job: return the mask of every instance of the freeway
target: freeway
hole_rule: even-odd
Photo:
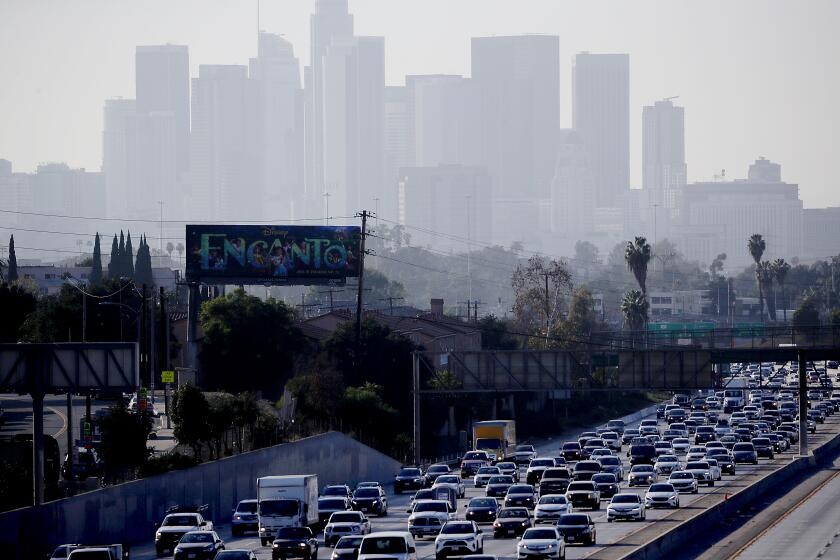
[[[733,492],[789,462],[795,456],[793,451],[777,454],[774,460],[761,459],[759,465],[738,465],[737,476],[726,476],[713,487],[701,487],[697,495],[682,495],[680,510],[649,510],[646,522],[607,523],[605,511],[606,502],[602,502],[601,511],[591,512],[596,524],[598,545],[590,547],[569,547],[566,554],[569,559],[588,558],[597,559],[618,558],[705,508],[726,498],[727,494]],[[373,531],[406,529],[408,495],[390,497],[388,517],[372,519]],[[258,537],[231,538],[227,519],[217,519],[217,524],[226,524],[220,528],[220,534],[227,544],[227,548],[242,548],[254,550],[261,559],[270,558],[270,548],[260,546]],[[490,524],[484,524],[485,552],[503,558],[515,558],[516,539],[494,539]],[[811,437],[814,446],[818,445],[840,431],[840,414],[828,418],[825,424],[821,424],[817,434]],[[132,558],[143,559],[155,557],[151,531],[148,544],[132,547]],[[554,454],[564,440],[576,438],[576,434],[567,434],[538,448],[540,455]],[[418,540],[418,558],[434,558],[433,538]],[[459,501],[459,514],[470,498],[484,495],[483,491],[473,488],[469,482],[466,497]],[[324,559],[330,555],[331,549],[322,547],[319,556]],[[629,490],[643,494],[643,488]],[[625,482],[621,491],[627,491]],[[660,422],[660,428],[665,428],[664,423]]]

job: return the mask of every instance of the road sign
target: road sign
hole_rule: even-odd
[[[175,374],[174,370],[169,370],[167,371],[161,371],[161,381],[164,383],[175,383]]]

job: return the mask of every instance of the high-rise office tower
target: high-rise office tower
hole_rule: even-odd
[[[471,77],[475,84],[476,102],[480,113],[478,139],[480,143],[480,163],[488,168],[495,196],[518,196],[535,200],[548,198],[556,153],[556,140],[559,128],[559,38],[555,36],[524,35],[520,36],[480,37],[471,39]]]
[[[202,219],[231,220],[242,219],[260,219],[262,213],[261,208],[260,191],[254,187],[252,162],[249,158],[248,141],[249,107],[253,105],[248,82],[246,65],[200,65],[198,77],[192,80],[191,193],[187,214]]]
[[[190,124],[189,58],[187,46],[178,45],[137,46],[135,58],[136,86],[136,106],[138,114],[147,115],[153,113],[172,113],[173,119],[175,149],[174,158],[176,170],[179,175],[187,171],[189,164],[189,146]]]
[[[630,186],[629,177],[630,170],[629,155],[629,54],[601,54],[581,53],[576,56],[573,74],[573,127],[586,147],[596,207],[615,207],[621,205]]]
[[[678,207],[678,192],[686,183],[685,141],[684,130],[684,109],[673,105],[670,98],[662,101],[658,101],[652,106],[643,107],[642,123],[643,131],[643,152],[642,185],[647,194],[649,204],[673,210]]]
[[[315,13],[310,17],[310,66],[305,70],[306,154],[306,207],[311,210],[322,208],[325,189],[324,171],[324,100],[325,96],[324,83],[324,59],[331,44],[335,41],[344,41],[353,38],[353,16],[349,14],[347,0],[316,0]]]
[[[323,135],[324,189],[325,205],[329,205],[329,214],[351,216],[358,210],[374,208],[383,197],[385,109],[384,58],[384,39],[380,37],[353,37],[332,42],[323,58]]]
[[[303,92],[300,81],[300,72],[298,60],[294,55],[292,44],[278,35],[261,32],[259,36],[258,56],[250,60],[249,77],[254,103],[249,105],[249,126],[248,137],[250,158],[254,166],[253,170],[261,200],[264,220],[276,220],[286,218],[298,218],[303,215],[304,175],[304,149]]]
[[[400,170],[412,164],[413,158],[410,153],[409,145],[409,134],[410,130],[409,119],[409,92],[407,86],[385,86],[385,100],[384,121],[385,125],[384,142],[385,171],[384,176],[384,199],[375,204],[374,209],[381,216],[388,219],[394,219],[397,215],[397,188]]]
[[[133,169],[136,165],[136,156],[130,152],[133,143],[128,137],[128,132],[131,127],[130,122],[136,117],[136,103],[134,99],[110,99],[105,101],[104,112],[103,145],[102,170],[104,177],[107,196],[107,216],[111,218],[123,218],[128,216],[128,192],[131,181],[129,175],[129,169]]]

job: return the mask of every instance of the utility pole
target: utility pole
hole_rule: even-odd
[[[395,300],[404,300],[404,298],[402,297],[388,297],[386,298],[380,298],[379,301],[387,301],[389,302],[390,310],[390,315],[393,315],[393,304]]]
[[[367,218],[371,215],[368,211],[364,210],[355,216],[362,218],[359,257],[359,266],[358,289],[356,312],[355,347],[355,366],[358,372],[361,366],[360,361],[360,354],[361,334],[362,320],[363,298],[364,264],[366,233],[366,228]]]
[[[169,325],[169,316],[167,308],[165,292],[163,286],[160,286],[160,292],[161,318],[163,345],[162,345],[164,353],[161,362],[165,370],[170,371],[170,348]],[[171,422],[169,414],[169,383],[164,383],[164,412],[166,417],[167,429],[171,429]]]
[[[328,294],[329,298],[330,312],[334,312],[334,297],[333,299],[334,294],[343,291],[343,289],[339,289],[337,290],[330,286],[327,290],[317,292],[320,294]]]
[[[159,246],[159,250],[162,255],[163,251],[163,215],[164,201],[156,201],[160,207],[160,229]]]

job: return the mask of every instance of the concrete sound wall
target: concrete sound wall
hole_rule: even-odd
[[[340,433],[332,432],[202,464],[196,467],[139,480],[48,503],[38,507],[30,507],[0,514],[0,547],[4,551],[3,558],[29,559],[43,557],[43,553],[62,543],[88,542],[103,543],[123,543],[152,542],[155,524],[163,518],[165,507],[177,504],[208,504],[210,509],[208,517],[216,523],[229,523],[231,513],[240,499],[256,498],[256,478],[268,475],[301,474],[318,474],[320,486],[346,482],[352,484],[365,480],[391,481],[401,465],[397,461]]]

